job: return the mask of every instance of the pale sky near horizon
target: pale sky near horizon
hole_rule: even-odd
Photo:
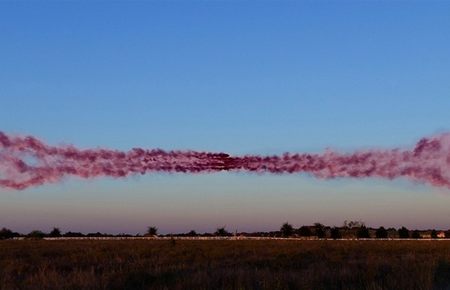
[[[125,150],[135,147],[221,151],[236,154],[273,154],[285,152],[321,152],[328,147],[344,151],[369,148],[411,147],[420,137],[450,131],[450,2],[439,1],[57,1],[0,1],[0,132],[37,136],[51,144],[73,144],[83,148],[102,147]],[[220,226],[245,231],[276,230],[285,220],[297,226],[318,222],[340,226],[344,220],[363,220],[370,226],[406,226],[412,228],[450,228],[450,190],[414,183],[408,180],[356,179],[319,180],[306,175],[261,175],[245,173],[219,173],[201,175],[157,174],[114,180],[106,177],[87,181],[69,177],[61,183],[16,191],[0,188],[0,225],[22,232],[59,226],[63,231],[144,233],[147,226],[156,225],[162,232],[211,231]]]

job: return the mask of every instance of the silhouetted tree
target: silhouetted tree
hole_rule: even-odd
[[[147,231],[147,235],[152,236],[156,236],[158,231],[158,228],[154,226],[149,226],[151,227],[148,227]]]
[[[64,233],[63,236],[66,237],[84,237],[84,234],[80,232],[72,232],[71,231]]]
[[[60,228],[54,227],[52,231],[49,233],[49,237],[61,237],[61,233],[59,229]]]
[[[420,239],[421,237],[420,232],[418,230],[414,230],[412,233],[411,237],[414,239]]]
[[[298,229],[298,232],[300,236],[308,237],[312,235],[312,231],[311,231],[310,227],[306,226],[303,226]]]
[[[289,237],[293,235],[294,231],[293,226],[287,222],[281,226],[280,231],[283,237]]]
[[[35,239],[41,239],[45,237],[46,235],[45,233],[39,230],[34,230],[30,232],[27,236],[28,238]]]
[[[193,237],[198,235],[195,230],[191,230],[191,231],[187,233],[187,236]]]
[[[382,226],[380,227],[376,230],[376,238],[387,238],[388,236],[388,231]]]
[[[399,238],[409,238],[409,230],[405,227],[400,227],[402,228],[398,229]]]
[[[433,229],[431,232],[431,238],[436,239],[437,239],[437,231]]]
[[[341,239],[342,237],[341,233],[338,227],[333,227],[330,232],[331,238],[336,240],[337,239]]]
[[[228,236],[231,234],[224,228],[226,227],[220,227],[222,228],[217,228],[215,233],[214,234],[214,235],[219,236]]]
[[[343,226],[345,228],[350,228],[348,229],[355,228],[359,228],[365,226],[365,223],[362,221],[349,221],[345,220]]]
[[[105,235],[99,232],[95,232],[97,233],[89,233],[85,236],[90,237],[102,237],[107,235],[105,233]]]
[[[319,223],[315,223],[314,225],[315,231],[315,235],[319,238],[324,238],[326,237],[325,226],[323,224]]]
[[[359,238],[370,238],[370,236],[369,229],[364,225],[363,225],[358,228],[356,234],[358,239]]]
[[[115,236],[117,237],[132,237],[133,235],[126,233],[120,233]],[[105,235],[110,236],[108,234]]]
[[[2,228],[0,231],[0,240],[5,239],[11,239],[19,236],[19,234],[14,232],[9,229],[5,228]]]

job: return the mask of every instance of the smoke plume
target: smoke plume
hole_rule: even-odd
[[[227,171],[242,171],[279,174],[308,173],[319,178],[350,177],[354,178],[375,177],[391,179],[402,177],[436,186],[450,188],[450,133],[422,139],[410,150],[395,149],[385,150],[367,150],[350,153],[341,153],[328,150],[322,154],[293,153],[271,156],[248,155],[242,156],[233,156],[223,153],[188,151],[166,151],[159,149],[148,149],[135,148],[127,152],[105,149],[92,149],[84,150],[71,146],[50,146],[34,137],[10,136],[0,131],[0,187],[21,190],[34,186],[57,182],[67,176],[77,176],[83,178],[107,176],[118,178],[134,174],[145,174],[155,172],[172,172],[197,173]]]

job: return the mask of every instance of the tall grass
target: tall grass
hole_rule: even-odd
[[[125,241],[25,241],[0,241],[0,289],[450,289],[450,242],[446,241],[268,241],[149,241],[142,240]]]

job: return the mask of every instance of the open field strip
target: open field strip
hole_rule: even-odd
[[[243,237],[239,236],[235,237],[180,237],[174,236],[172,237],[44,237],[43,240],[53,241],[74,240],[156,240],[154,241],[163,240],[207,240],[211,241],[224,240],[234,241],[247,240],[267,240],[290,241],[439,241],[443,242],[446,241],[450,241],[450,238],[438,238],[440,239],[426,238],[417,239],[409,238],[353,238],[331,239],[305,238],[290,237],[286,238],[280,237]],[[21,238],[14,238],[14,240],[23,240],[27,238],[19,237]]]

